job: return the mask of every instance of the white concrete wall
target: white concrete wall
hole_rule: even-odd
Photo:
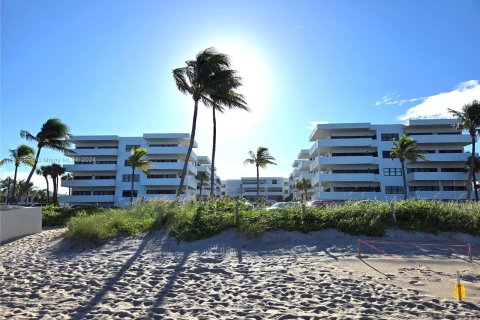
[[[42,207],[35,207],[33,208],[24,208],[0,211],[0,243],[23,236],[37,233],[42,231]]]

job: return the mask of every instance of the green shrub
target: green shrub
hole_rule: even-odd
[[[157,220],[158,205],[154,203],[150,203],[123,209],[109,209],[89,215],[83,212],[78,214],[67,222],[67,235],[74,243],[87,242],[92,242],[96,243],[105,241],[113,238],[119,235],[124,235],[137,236],[148,232],[155,227]]]
[[[105,209],[98,207],[72,208],[49,205],[42,208],[42,226],[55,227],[65,226],[67,222],[70,218],[74,217],[80,213],[88,215],[103,211]]]

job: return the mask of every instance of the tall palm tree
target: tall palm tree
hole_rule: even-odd
[[[392,159],[397,158],[400,160],[402,168],[403,187],[404,199],[405,201],[407,198],[407,188],[405,166],[405,161],[407,160],[413,162],[419,160],[417,159],[427,160],[423,153],[417,146],[415,140],[407,135],[403,135],[398,141],[393,141],[394,146],[392,147],[390,155]]]
[[[472,102],[464,105],[460,111],[449,109],[448,108],[449,112],[453,114],[457,121],[457,124],[455,125],[456,129],[461,130],[467,130],[471,136],[472,152],[472,157],[470,157],[471,163],[469,167],[469,179],[470,181],[467,188],[467,199],[470,199],[471,187],[473,183],[475,194],[475,200],[478,201],[479,200],[478,193],[478,189],[476,183],[476,177],[475,170],[473,170],[475,161],[475,150],[476,136],[478,132],[478,128],[480,127],[480,102],[474,99]]]
[[[32,194],[35,188],[32,182],[27,182],[24,180],[20,180],[16,189],[16,191],[25,190],[25,195],[24,202],[27,203],[28,203],[29,196]],[[22,200],[21,197],[18,197],[18,200]]]
[[[229,69],[230,63],[228,56],[217,52],[212,48],[207,48],[197,54],[195,59],[186,61],[186,66],[179,68],[173,70],[173,76],[178,90],[184,94],[191,96],[194,102],[194,108],[190,141],[183,168],[179,187],[177,191],[177,197],[180,197],[184,187],[184,181],[187,174],[187,169],[195,138],[199,101],[206,106],[214,108],[218,106],[227,105],[225,106],[243,105],[244,101],[238,93],[236,98],[230,96],[232,90],[240,86],[240,78],[236,76],[234,70]]]
[[[50,192],[49,185],[49,181],[48,177],[50,176],[52,171],[52,167],[50,166],[41,166],[39,170],[38,168],[36,171],[37,175],[40,175],[44,177],[46,182],[47,190],[46,188],[47,193],[46,197],[47,199],[47,203],[50,203],[50,197],[49,190]]]
[[[33,135],[29,132],[25,130],[20,130],[20,136],[28,140],[37,142],[37,151],[33,165],[26,182],[29,183],[36,169],[42,148],[46,148],[64,152],[65,151],[74,152],[68,149],[70,145],[68,141],[70,134],[68,126],[55,117],[46,121],[42,126],[41,130],[35,135]],[[27,191],[22,189],[20,192],[19,197],[21,197]]]
[[[34,157],[35,152],[33,148],[25,144],[23,144],[14,149],[9,149],[10,154],[10,158],[5,158],[0,161],[2,164],[9,163],[14,163],[15,168],[13,181],[12,192],[10,192],[10,196],[11,202],[15,202],[16,200],[15,196],[17,176],[18,167],[23,164],[29,166],[33,166],[34,160],[33,155]]]
[[[271,156],[267,147],[259,146],[255,154],[253,151],[249,151],[250,158],[247,158],[244,162],[245,166],[247,164],[253,164],[256,166],[257,182],[257,202],[258,204],[260,198],[259,195],[259,168],[266,168],[268,164],[276,165],[275,161],[277,160],[272,156]]]
[[[66,172],[65,168],[55,163],[50,166],[50,175],[52,179],[53,185],[53,192],[52,201],[54,205],[58,205],[58,195],[59,177],[60,177]]]
[[[237,87],[241,86],[241,78],[235,76],[235,70],[230,73],[232,78],[237,78],[237,82],[235,79],[231,79],[231,81],[225,81],[225,88],[221,89],[225,92],[220,91],[212,96],[212,98],[215,103],[212,107],[213,123],[213,136],[212,151],[211,172],[212,172],[210,184],[211,187],[210,196],[214,196],[215,192],[215,187],[214,189],[215,181],[215,165],[216,143],[216,111],[223,113],[224,111],[224,105],[230,109],[239,109],[249,111],[249,109],[242,95],[234,91]]]
[[[312,188],[311,181],[308,179],[303,178],[295,183],[294,188],[299,191],[302,192],[302,201],[307,201],[308,191]]]
[[[148,168],[153,164],[147,159],[142,158],[147,155],[148,151],[146,149],[142,148],[131,149],[131,155],[128,159],[128,164],[131,166],[132,170],[131,188],[130,197],[130,203],[134,202],[133,201],[133,198],[135,170],[138,168],[140,170],[144,173],[148,173]]]
[[[202,194],[202,190],[204,181],[208,180],[209,178],[209,174],[207,172],[203,171],[197,174],[196,179],[200,181],[200,191],[199,195],[201,199]]]

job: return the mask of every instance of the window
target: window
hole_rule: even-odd
[[[385,158],[391,158],[390,153],[392,152],[390,151],[382,151],[382,157]]]
[[[377,153],[375,152],[365,152],[361,153],[332,153],[332,157],[341,156],[370,156],[377,157]]]
[[[410,191],[414,192],[415,191],[440,191],[439,186],[411,186],[410,189]]]
[[[147,175],[147,179],[154,179],[171,178],[175,178],[177,177],[176,174],[150,174],[152,175]]]
[[[463,153],[463,150],[439,150],[439,153]]]
[[[438,169],[436,168],[407,168],[407,173],[424,172],[438,172]]]
[[[123,190],[122,193],[122,197],[130,197],[131,195],[131,190]],[[133,193],[133,197],[137,197],[137,190],[134,190]]]
[[[110,190],[106,191],[102,190],[103,191],[94,191],[93,194],[96,195],[115,195],[115,191],[114,190]]]
[[[403,194],[403,186],[385,186],[385,190],[386,194]]]
[[[149,161],[154,162],[177,162],[177,159],[149,159]]]
[[[96,176],[95,179],[98,180],[112,180],[116,178],[115,176]]]
[[[118,146],[98,146],[97,149],[118,149]]]
[[[366,186],[362,187],[334,187],[333,190],[335,192],[380,192],[380,188],[379,186],[377,187]]]
[[[114,161],[97,161],[94,163],[99,164],[115,164],[118,162]]]
[[[91,180],[92,178],[92,176],[75,176],[74,175],[73,180]]]
[[[272,184],[277,184],[277,180],[272,180]]]
[[[347,170],[341,169],[336,169],[332,170],[332,173],[348,174],[355,173],[367,173],[378,174],[380,170],[376,169],[351,169]]]
[[[384,168],[383,170],[384,176],[402,176],[402,172],[401,168]]]
[[[132,182],[132,174],[123,174],[122,177],[122,182]],[[135,182],[139,182],[139,174],[134,174],[133,181]]]
[[[367,138],[376,139],[376,136],[371,136],[365,135],[367,136],[331,136],[330,139],[362,139]]]
[[[133,149],[141,148],[140,147],[140,145],[126,145],[126,147],[125,151],[129,152]]]
[[[124,163],[124,166],[130,166],[129,160],[127,158]]]
[[[178,144],[149,144],[149,147],[178,147]]]
[[[147,189],[146,194],[176,194],[176,190],[148,190]]]
[[[457,134],[461,134],[461,132],[453,131],[455,132],[439,132],[438,135],[450,135]]]
[[[421,132],[417,133],[408,133],[406,134],[410,136],[423,135],[433,135],[433,133],[429,132]]]
[[[388,141],[399,140],[399,134],[397,133],[382,133],[381,136],[381,140],[384,141]]]
[[[441,168],[441,172],[466,172],[465,168],[461,167],[463,168]]]
[[[72,195],[75,196],[84,196],[91,195],[91,191],[72,191]]]
[[[282,192],[282,188],[268,188],[268,192]]]
[[[465,186],[443,186],[443,191],[466,191],[467,189],[467,187]]]
[[[428,154],[434,154],[435,152],[435,150],[422,150],[423,153]]]

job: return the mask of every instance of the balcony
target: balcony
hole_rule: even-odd
[[[115,179],[93,179],[89,180],[62,180],[60,184],[64,187],[114,187],[115,185]]]
[[[312,187],[319,186],[319,175],[317,172],[316,174],[312,174],[311,183]]]
[[[72,164],[70,165],[64,165],[65,170],[68,172],[89,171],[116,171],[116,164]]]
[[[72,202],[87,202],[91,203],[102,202],[115,202],[115,196],[113,195],[88,195],[84,196],[64,196],[60,197],[60,201],[69,203]]]
[[[183,170],[184,162],[153,162],[151,168],[150,166],[149,170],[166,170],[179,171]],[[195,167],[193,164],[189,163],[187,167],[190,172],[195,175],[196,175],[199,167]]]
[[[409,192],[409,197],[414,198],[428,199],[432,199],[455,200],[459,200],[466,199],[466,191],[418,191],[414,192]]]
[[[262,191],[258,194],[261,196],[283,196],[283,191],[273,192],[264,192]],[[252,191],[254,192],[243,192],[243,195],[246,196],[256,196],[256,191]]]
[[[310,165],[311,161],[309,160],[299,160],[299,165],[298,163],[297,169],[300,171],[310,171]]]
[[[87,149],[73,149],[74,153],[69,151],[64,152],[65,156],[72,157],[93,156],[116,156],[118,151],[118,149],[106,149],[91,148]]]
[[[424,154],[427,159],[426,161],[436,162],[467,162],[469,157],[471,156],[471,153],[433,153],[429,154]],[[425,161],[419,159],[418,162],[425,162]]]
[[[311,163],[310,167],[310,171],[315,171],[322,165],[348,164],[374,164],[377,162],[377,158],[372,156],[337,156],[333,157],[327,156],[329,157],[318,157]]]
[[[471,136],[464,134],[460,134],[456,135],[412,135],[411,137],[415,140],[417,144],[458,144],[463,146],[471,144]]]
[[[323,182],[332,182],[336,181],[341,182],[348,182],[371,181],[378,181],[378,174],[368,173],[321,173],[320,176],[320,181]]]
[[[148,154],[151,155],[186,155],[188,150],[188,147],[149,147],[148,150]],[[191,151],[191,159],[194,159],[196,162],[198,159],[198,157],[195,152]]]
[[[369,200],[382,199],[382,196],[380,192],[325,192],[321,191],[320,194],[319,200]]]
[[[467,180],[468,175],[466,174],[468,173],[458,172],[414,172],[412,173],[408,173],[407,175],[407,179],[413,181],[413,180],[424,181],[428,181],[449,180],[457,180],[455,181],[463,180]]]
[[[299,176],[298,177],[299,180],[305,179],[310,180],[313,178],[314,174],[310,172],[300,172]]]
[[[142,176],[140,181],[142,185],[147,186],[175,186],[177,189],[180,183],[180,178],[153,178],[149,179],[145,176]],[[184,181],[184,185],[196,189],[197,187],[197,183],[195,179],[191,178]]]

